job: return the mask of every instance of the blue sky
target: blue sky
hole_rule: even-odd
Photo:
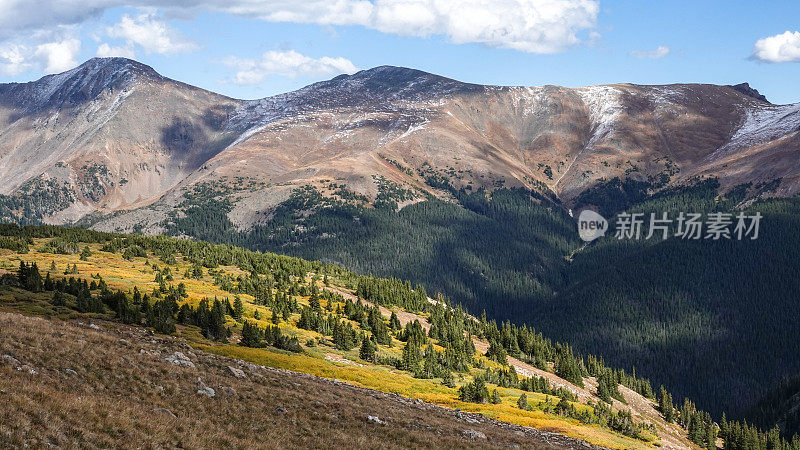
[[[579,86],[623,82],[658,84],[690,82],[729,84],[747,81],[775,103],[800,102],[800,5],[795,1],[773,1],[763,6],[752,2],[711,1],[499,0],[495,2],[424,0],[311,0],[304,2],[231,0],[227,1],[181,2],[93,0],[91,8],[78,0],[42,1],[40,8],[30,8],[21,0],[0,0],[0,39],[0,82],[26,81],[69,68],[97,54],[131,56],[167,76],[237,98],[258,98],[294,89],[341,73],[386,64],[412,67],[466,81],[486,84]]]

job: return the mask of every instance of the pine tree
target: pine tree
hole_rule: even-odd
[[[517,402],[518,407],[523,410],[529,410],[531,409],[528,403],[527,396],[524,392],[520,397]]]
[[[428,344],[424,352],[422,372],[421,374],[423,378],[435,378],[442,370],[439,361],[439,353],[434,349],[433,345]]]
[[[37,265],[36,263],[27,264],[23,261],[21,261],[17,276],[20,287],[32,292],[40,292],[43,287],[43,281]]]
[[[492,339],[489,343],[489,347],[486,353],[486,357],[492,360],[499,362],[500,364],[507,365],[507,355],[506,351],[502,346],[497,340]]]
[[[451,371],[449,370],[445,370],[443,374],[442,381],[443,384],[448,387],[453,388],[455,387],[455,380]]]
[[[715,445],[716,437],[716,429],[713,424],[709,424],[706,429],[706,438],[705,436],[706,448],[709,450],[716,450],[716,443]],[[779,449],[782,447],[778,446],[779,447],[770,447],[774,449]],[[778,441],[781,439],[778,433]]]
[[[366,338],[362,340],[362,344],[359,353],[359,357],[363,360],[371,362],[375,362],[376,357],[377,345],[370,340]]]
[[[203,278],[203,269],[202,265],[196,263],[192,266],[191,273],[191,278],[197,279],[199,280]]]
[[[391,329],[395,332],[402,329],[400,322],[398,317],[394,311],[392,311],[390,319],[390,323],[389,325]]]
[[[66,303],[66,301],[64,293],[60,291],[55,291],[52,298],[51,303],[55,306],[64,306]]]
[[[555,364],[555,373],[560,377],[575,384],[580,387],[584,387],[581,370],[571,350],[564,345],[559,351],[556,357]]]
[[[80,260],[85,261],[89,260],[87,259],[92,256],[92,253],[88,245],[85,245],[80,255]]]
[[[617,381],[611,369],[605,369],[598,377],[598,383],[597,394],[599,398],[608,403],[612,403],[612,398],[616,398],[622,401],[622,397],[619,391]]]
[[[211,310],[206,313],[208,317],[204,317],[200,326],[203,334],[206,338],[226,343],[229,333],[225,325],[225,316],[223,303],[216,299],[215,299]],[[202,301],[201,305],[198,309],[198,315],[202,315],[201,308],[204,306]]]
[[[311,309],[317,312],[319,312],[322,310],[320,302],[316,292],[312,291],[311,295],[309,299],[309,305]],[[311,285],[314,286],[316,285]]]
[[[176,331],[172,309],[168,302],[160,300],[155,302],[149,310],[146,319],[147,326],[154,328],[156,332],[164,334],[172,334]]]
[[[234,300],[233,309],[233,318],[237,321],[241,321],[243,317],[244,311],[244,307],[241,298],[237,295]]]
[[[193,312],[191,307],[187,303],[183,303],[180,308],[177,315],[177,322],[184,325],[189,325],[192,321],[192,316]]]
[[[242,335],[239,345],[247,347],[252,347],[254,348],[261,347],[262,335],[261,330],[254,324],[248,320],[244,320],[242,328]]]
[[[422,358],[422,353],[419,345],[415,339],[410,339],[406,344],[403,350],[401,361],[401,369],[413,372],[417,371],[420,362]]]
[[[83,313],[90,312],[91,306],[91,296],[88,290],[80,290],[76,296],[76,307],[78,311]]]
[[[356,346],[356,337],[355,332],[349,322],[343,322],[337,321],[334,327],[333,334],[333,338],[336,348],[341,350],[348,351]]]
[[[663,385],[660,387],[659,402],[659,409],[667,422],[671,423],[675,420],[674,413],[674,407],[671,395],[667,392],[665,387]]]
[[[491,403],[495,404],[499,404],[501,403],[501,399],[498,391],[496,388],[492,391],[491,402]]]
[[[481,403],[485,403],[490,397],[490,395],[482,377],[476,377],[473,381],[462,386],[459,390],[459,399],[466,402]]]

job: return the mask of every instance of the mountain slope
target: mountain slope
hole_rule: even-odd
[[[0,193],[15,199],[3,214],[11,218],[59,223],[74,222],[89,213],[123,211],[151,204],[176,207],[185,188],[208,182],[231,186],[234,178],[270,185],[256,193],[242,192],[230,216],[239,228],[250,228],[287,196],[291,188],[338,178],[352,190],[374,200],[380,187],[372,177],[378,175],[419,191],[442,195],[425,181],[432,174],[446,178],[455,187],[523,186],[552,191],[568,202],[596,183],[616,177],[648,181],[656,187],[714,175],[726,189],[744,182],[782,180],[777,195],[788,195],[798,191],[798,170],[795,162],[800,114],[798,105],[774,106],[741,86],[688,85],[642,86],[624,84],[583,88],[480,86],[405,68],[383,66],[317,83],[294,92],[252,101],[233,100],[165,78],[140,63],[120,58],[94,59],[71,71],[23,84],[0,85],[0,173],[7,181]],[[139,213],[107,223],[104,227],[154,227],[165,217]],[[29,214],[22,213],[35,188],[49,192],[51,202]]]
[[[596,448],[583,442],[556,434],[509,424],[347,384],[191,350],[182,340],[152,336],[144,330],[96,320],[90,325],[73,321],[61,323],[0,312],[0,325],[5,331],[0,339],[3,352],[0,361],[0,394],[4,399],[0,408],[0,443],[5,447],[37,446],[122,446],[130,442],[157,447],[181,445],[195,447],[264,446],[264,436],[269,436],[269,447],[298,448],[326,445],[343,448],[354,444],[376,448],[405,448],[423,444],[463,448],[504,448],[515,445],[530,448]],[[177,353],[188,354],[193,367],[180,367],[163,360]],[[208,399],[195,393],[199,379],[220,393]],[[368,421],[371,416],[382,420],[383,424]],[[14,359],[27,370],[16,370]],[[242,371],[239,379],[229,367]]]
[[[483,309],[493,319],[522,318],[560,338],[663,383],[679,395],[690,394],[704,410],[741,413],[782,377],[796,374],[795,360],[785,357],[795,336],[788,294],[796,287],[797,252],[791,230],[798,214],[794,205],[775,212],[768,253],[753,245],[713,248],[670,241],[655,247],[602,240],[586,247],[578,238],[569,210],[592,205],[607,215],[650,202],[653,211],[687,208],[737,210],[751,206],[774,208],[764,197],[791,197],[798,192],[800,105],[771,105],[748,87],[689,84],[661,86],[613,85],[582,88],[479,86],[405,68],[381,67],[311,85],[298,91],[254,101],[233,100],[166,79],[130,60],[92,60],[76,70],[25,85],[2,85],[0,99],[5,124],[0,135],[0,170],[10,181],[0,197],[0,220],[70,222],[101,229],[187,236],[336,263],[363,273],[403,277],[454,298],[476,315]],[[725,258],[736,270],[707,271],[717,258],[713,251],[728,251]],[[703,190],[701,202],[681,190]],[[693,379],[693,368],[702,368],[700,380]],[[788,326],[771,331],[770,323],[784,323]],[[725,360],[719,353],[730,351],[736,356]]]
[[[76,69],[57,75],[47,76],[36,82],[0,86],[0,174],[4,182],[0,192],[24,203],[32,196],[39,197],[40,204],[4,212],[31,221],[40,220],[59,223],[72,222],[94,211],[110,211],[153,202],[233,139],[223,129],[227,109],[233,108],[234,102],[224,97],[164,78],[147,66],[125,59],[92,59]]]
[[[653,448],[657,440],[676,449],[691,447],[681,427],[666,423],[655,409],[648,383],[628,376],[619,381],[638,390],[620,388],[628,405],[609,398],[602,404],[594,378],[575,373],[577,386],[560,377],[546,361],[536,368],[526,363],[534,350],[527,348],[506,366],[486,351],[498,324],[481,321],[394,281],[357,276],[335,266],[231,247],[169,238],[103,234],[74,228],[0,226],[1,245],[27,243],[16,250],[0,248],[0,322],[12,330],[0,337],[0,372],[13,375],[0,379],[0,395],[12,394],[13,406],[0,412],[11,418],[11,431],[3,438],[28,442],[47,437],[52,426],[70,431],[52,438],[63,444],[90,439],[106,441],[142,435],[141,427],[156,429],[156,439],[186,439],[184,425],[199,443],[240,418],[235,408],[244,408],[248,417],[239,421],[245,429],[228,430],[221,439],[248,443],[264,424],[295,418],[298,428],[273,428],[282,443],[297,435],[324,440],[331,426],[351,431],[353,439],[371,439],[373,428],[380,428],[406,442],[435,431],[419,425],[429,419],[444,440],[471,438],[490,445],[507,441],[512,431],[515,443],[538,446],[544,442],[572,447],[581,443],[545,432],[554,432],[613,448]],[[485,376],[498,401],[465,400],[456,387]],[[111,401],[110,409],[131,420],[108,432],[106,417],[89,419],[94,409]],[[550,359],[569,348],[539,339],[533,344]],[[285,338],[255,343],[247,330],[248,324]],[[407,356],[424,336],[425,363]],[[73,400],[77,395],[85,399],[62,414],[56,405]],[[159,407],[176,414],[175,427],[162,428],[162,420],[171,416]],[[365,355],[360,339],[376,346],[374,356]],[[371,301],[359,298],[348,286],[355,283]],[[349,328],[355,342],[343,347],[342,336]],[[34,320],[4,311],[43,316],[51,320]],[[468,339],[473,340],[478,353],[459,346]],[[531,408],[520,408],[516,402],[525,393]],[[208,331],[218,317],[222,335]],[[46,392],[44,407],[30,399]],[[326,381],[281,369],[341,380]],[[487,442],[468,429],[479,430],[492,439]],[[329,326],[309,321],[318,313]],[[58,393],[61,384],[70,383],[75,389]],[[330,439],[337,443],[343,433],[331,431]],[[416,327],[427,332],[416,338],[410,336]],[[50,413],[52,421],[29,419]],[[589,370],[606,370],[594,360]],[[71,243],[85,251],[71,254]],[[345,383],[373,389],[348,388]],[[365,416],[377,416],[386,425]],[[419,301],[407,302],[409,293]]]

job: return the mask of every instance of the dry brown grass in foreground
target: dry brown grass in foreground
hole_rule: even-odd
[[[466,414],[399,397],[302,374],[271,369],[192,350],[181,339],[150,335],[145,329],[104,322],[89,323],[53,321],[0,312],[0,447],[122,447],[153,448],[174,447],[203,448],[324,447],[334,448],[455,447],[583,447],[589,444],[561,436],[493,421],[482,416]],[[181,351],[192,364],[178,365],[164,360]],[[214,389],[214,398],[196,392],[205,386]],[[381,423],[367,419],[376,416]]]

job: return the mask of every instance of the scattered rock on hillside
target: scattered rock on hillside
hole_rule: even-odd
[[[386,425],[386,421],[380,419],[379,417],[371,415],[367,415],[366,417],[367,421],[373,423],[381,425]]]
[[[222,386],[217,389],[226,395],[234,397],[238,395],[237,394],[236,390],[231,387],[226,386]]]
[[[65,374],[74,376],[77,375],[77,372],[73,370],[68,368],[69,369],[64,369],[64,372]]]
[[[21,362],[11,355],[7,354],[3,354],[1,358],[11,365],[17,367],[21,365]]]
[[[234,376],[237,378],[243,379],[247,378],[247,376],[244,371],[241,370],[232,366],[227,366],[228,371]]]
[[[28,372],[31,375],[37,375],[38,371],[32,367],[26,364],[20,367],[17,367],[15,370]]]
[[[468,430],[463,430],[462,433],[464,436],[469,438],[473,440],[478,439],[487,439],[486,435],[483,433],[479,431],[471,429],[466,429]]]
[[[185,367],[194,368],[195,366],[193,362],[185,355],[181,352],[176,352],[171,355],[165,358],[164,357],[164,361],[169,362],[173,364]]]
[[[212,398],[216,396],[216,393],[214,389],[210,387],[204,387],[206,388],[198,389],[196,394],[200,395],[204,395],[208,397]]]

